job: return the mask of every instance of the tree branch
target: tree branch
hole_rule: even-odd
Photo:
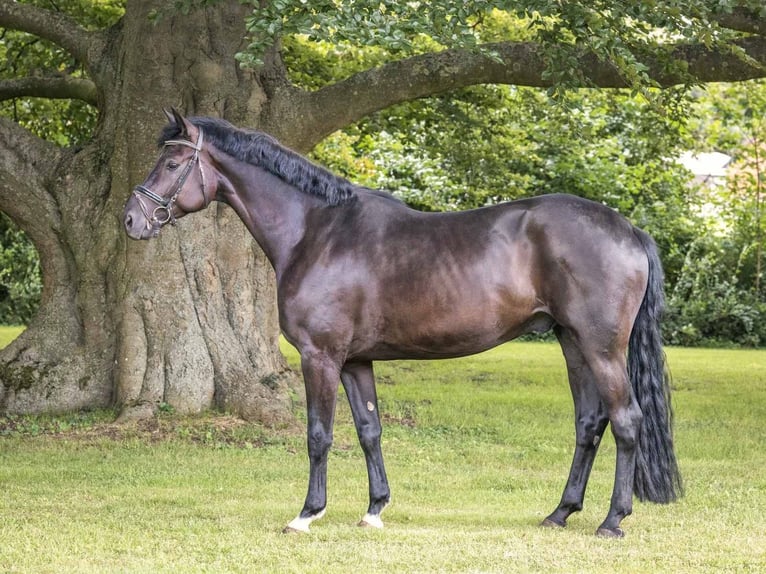
[[[306,138],[306,130],[313,128],[309,144],[317,142],[328,134],[369,114],[397,103],[482,83],[509,84],[536,87],[551,87],[552,81],[545,75],[546,65],[543,51],[537,44],[528,42],[504,42],[485,46],[497,54],[498,60],[478,52],[455,49],[415,56],[362,72],[299,98],[302,116],[307,118],[306,125],[298,126]],[[671,51],[671,58],[686,63],[687,75],[669,70],[661,62],[649,62],[649,76],[661,86],[666,87],[686,82],[691,77],[700,82],[737,81],[766,76],[766,37],[752,36],[732,43],[733,50],[710,50],[700,45],[678,45]],[[615,65],[584,52],[577,60],[591,86],[606,88],[628,88],[628,84]],[[737,54],[734,50],[742,50],[751,60]]]
[[[88,62],[87,53],[93,36],[98,33],[89,32],[68,16],[29,4],[24,4],[11,0],[0,0],[0,27],[29,33],[51,41],[67,50],[79,61]]]
[[[31,77],[8,80],[0,80],[0,101],[10,99],[24,97],[37,97],[53,99],[77,99],[96,106],[98,102],[96,86],[91,80],[66,76],[57,76],[55,77]]]
[[[6,213],[26,232],[34,239],[42,239],[50,234],[50,228],[57,229],[60,223],[60,215],[54,198],[46,190],[46,181],[54,172],[64,151],[53,144],[34,135],[11,120],[0,117],[0,210]]]
[[[721,27],[740,32],[758,35],[766,35],[766,18],[760,17],[754,10],[743,7],[734,8],[730,14],[722,14],[715,19]]]

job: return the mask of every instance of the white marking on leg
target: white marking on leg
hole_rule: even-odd
[[[369,412],[373,412],[375,409],[375,407],[373,403],[369,401],[368,401],[366,405]]]
[[[316,515],[304,518],[299,515],[294,519],[287,525],[286,530],[291,530],[299,532],[309,533],[310,531],[309,527],[312,521],[320,519],[325,515],[325,510],[323,510]]]
[[[379,514],[378,515],[374,515],[367,513],[362,519],[359,524],[361,526],[366,526],[380,529],[384,526]]]

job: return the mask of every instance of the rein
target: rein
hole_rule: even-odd
[[[175,190],[169,198],[163,197],[143,185],[136,185],[132,193],[136,198],[145,217],[147,229],[150,229],[156,225],[155,236],[159,233],[159,229],[168,222],[175,226],[176,219],[173,213],[174,206],[194,165],[198,166],[201,178],[201,190],[205,207],[210,203],[205,192],[205,176],[199,154],[202,149],[203,139],[203,132],[200,128],[196,144],[185,140],[168,140],[164,142],[164,147],[175,145],[180,145],[194,149],[194,153],[175,183]],[[157,205],[150,214],[148,209],[141,197],[148,199]]]

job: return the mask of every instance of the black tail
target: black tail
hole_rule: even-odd
[[[628,372],[637,401],[643,414],[643,421],[638,443],[634,485],[634,493],[641,500],[663,503],[673,502],[683,493],[682,483],[674,451],[672,428],[673,415],[670,398],[670,383],[661,340],[660,321],[664,308],[663,272],[656,246],[652,238],[643,231],[636,229],[636,234],[646,251],[649,264],[648,285],[630,336],[628,356]]]

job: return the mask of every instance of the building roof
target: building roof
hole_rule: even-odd
[[[698,178],[705,179],[719,177],[725,177],[727,174],[727,168],[733,159],[731,156],[718,152],[702,152],[698,153],[690,152],[685,152],[680,157],[678,161]]]

